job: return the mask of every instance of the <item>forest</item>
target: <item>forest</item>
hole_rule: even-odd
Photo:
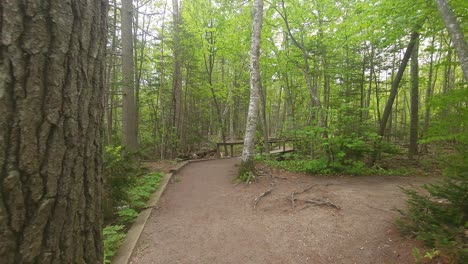
[[[403,235],[422,241],[421,249],[412,250],[415,263],[463,263],[468,260],[468,43],[468,3],[464,0],[111,0],[26,1],[0,0],[0,237],[0,263],[109,263],[125,237],[125,233],[163,180],[163,171],[155,172],[144,168],[147,161],[175,163],[191,159],[242,156],[236,171],[237,181],[251,185],[260,179],[257,165],[310,175],[385,177],[430,177],[422,188],[400,188],[408,206],[393,221]],[[273,142],[286,142],[288,153],[270,154]],[[241,142],[230,150],[227,143]]]

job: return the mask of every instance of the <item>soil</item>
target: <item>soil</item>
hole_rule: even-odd
[[[426,177],[369,176],[364,177],[316,176],[273,170],[261,165],[258,182],[247,185],[234,183],[239,159],[233,158],[201,162],[189,164],[173,177],[158,205],[153,211],[134,251],[130,263],[159,263],[163,264],[182,263],[199,263],[203,264],[220,263],[367,263],[414,263],[412,248],[421,246],[417,241],[400,236],[393,222],[399,215],[395,208],[405,208],[405,197],[399,187],[417,186],[430,180]],[[292,207],[291,193],[302,191],[312,185],[310,189],[294,196],[297,200]],[[272,190],[260,199],[254,209],[255,199],[268,190]],[[306,200],[319,201],[322,205],[306,203]]]

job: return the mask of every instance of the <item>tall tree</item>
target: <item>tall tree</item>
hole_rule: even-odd
[[[180,42],[180,19],[181,17],[178,2],[178,0],[172,0],[173,14],[173,43],[174,63],[174,67],[172,89],[172,126],[174,130],[175,135],[180,136],[180,123],[181,117],[182,83],[181,61]]]
[[[405,52],[404,56],[400,65],[396,76],[392,83],[390,94],[384,110],[380,124],[379,135],[383,138],[386,128],[387,122],[390,116],[393,104],[398,92],[398,88],[411,55],[417,40],[419,38],[419,34],[416,30],[411,34],[410,41]]]
[[[418,153],[418,137],[419,115],[419,66],[418,62],[419,50],[419,42],[417,39],[412,52],[411,59],[411,64],[410,69],[411,75],[411,79],[410,114],[410,125],[409,156],[412,157],[416,156]]]
[[[261,34],[263,19],[263,0],[255,0],[253,8],[253,18],[251,39],[250,62],[250,99],[243,147],[242,158],[241,173],[247,171],[254,171],[254,166],[253,161],[255,138],[255,133],[257,124],[259,104],[261,79],[260,76],[260,66],[259,62],[260,52]]]
[[[102,182],[103,101],[105,71],[104,62],[108,0],[31,1],[26,4],[14,0],[1,2],[0,30],[2,38],[0,45],[0,224],[0,263],[102,263],[103,258],[101,202]]]
[[[134,42],[133,31],[133,7],[132,0],[122,0],[121,19],[122,43],[122,80],[124,88],[123,91],[123,116],[122,120],[123,124],[123,145],[132,152],[138,150],[137,123],[137,117],[135,99],[135,93],[134,89],[135,83],[135,69],[133,47]]]
[[[452,40],[459,58],[462,69],[464,74],[465,80],[468,80],[468,45],[465,39],[463,32],[460,27],[456,17],[453,12],[447,0],[435,0],[438,9],[444,22],[447,29]]]

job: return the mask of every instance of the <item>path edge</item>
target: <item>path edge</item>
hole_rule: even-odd
[[[129,261],[144,228],[154,207],[155,207],[165,190],[173,175],[181,170],[181,169],[191,162],[185,161],[176,165],[170,172],[165,174],[162,181],[157,190],[153,193],[149,199],[146,204],[146,208],[140,212],[134,223],[133,223],[128,231],[124,240],[111,262],[113,264],[127,264]]]

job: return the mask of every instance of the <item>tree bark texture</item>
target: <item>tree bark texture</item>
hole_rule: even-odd
[[[414,156],[418,155],[418,138],[419,116],[419,66],[418,62],[419,48],[419,41],[417,40],[413,49],[411,57],[411,70],[410,68],[411,76],[411,88],[410,95],[411,93],[410,110],[410,136],[409,153],[410,157],[414,157]]]
[[[122,47],[122,69],[123,95],[122,107],[123,115],[122,121],[123,131],[123,145],[130,151],[134,152],[138,150],[137,123],[137,118],[134,87],[135,85],[135,71],[133,47],[133,7],[132,0],[122,0],[121,19]]]
[[[392,109],[393,103],[397,95],[398,91],[399,84],[402,78],[407,65],[416,42],[419,37],[419,33],[415,31],[411,35],[410,41],[407,47],[403,58],[399,68],[396,76],[392,83],[392,85],[389,97],[384,110],[380,124],[379,134],[382,138],[384,136],[387,123]]]
[[[101,204],[102,182],[102,155],[105,78],[104,58],[107,22],[107,0],[61,0],[39,1],[2,0],[0,7],[0,163],[0,263],[102,263],[103,257]]]
[[[447,0],[435,0],[437,7],[439,11],[451,38],[460,61],[464,76],[468,82],[468,45],[464,37],[463,32],[460,27],[456,17],[451,8]]]
[[[242,156],[242,162],[248,166],[253,163],[256,125],[257,125],[261,81],[260,68],[259,62],[260,52],[261,33],[263,18],[263,0],[254,0],[254,10],[251,40],[250,63],[250,97],[246,128]]]

